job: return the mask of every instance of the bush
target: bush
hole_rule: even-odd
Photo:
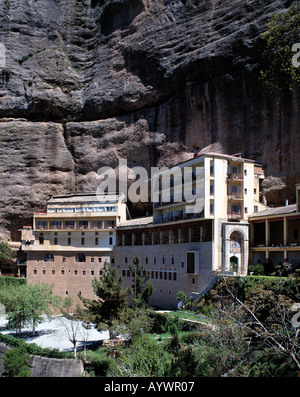
[[[5,370],[5,375],[9,377],[30,377],[31,373],[29,369],[29,364],[30,356],[24,344],[24,343],[18,346],[8,350],[5,354],[3,363]]]
[[[0,287],[15,285],[22,285],[27,283],[27,280],[25,279],[20,279],[10,276],[0,276]]]
[[[43,348],[33,343],[26,344],[24,340],[22,339],[16,338],[11,335],[5,335],[0,333],[0,341],[5,344],[9,346],[16,347],[24,346],[29,354],[43,356],[50,358],[73,358],[73,354],[65,352],[62,352],[57,349],[45,348]]]
[[[254,272],[255,275],[263,275],[265,274],[264,269],[264,268],[263,264],[260,263],[256,265]]]

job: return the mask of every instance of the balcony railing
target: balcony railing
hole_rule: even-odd
[[[42,231],[49,230],[68,230],[66,231],[75,230],[94,230],[109,229],[113,229],[115,226],[115,224],[107,223],[102,222],[104,223],[97,225],[92,224],[84,225],[75,224],[73,225],[68,225],[64,224],[60,225],[36,225],[36,230]]]
[[[242,200],[244,199],[244,195],[243,194],[235,193],[229,193],[228,196],[229,199],[232,200]]]
[[[244,178],[242,173],[229,173],[228,175],[228,179],[237,181],[238,180],[243,180]]]
[[[243,217],[243,216],[242,212],[229,212],[228,215],[229,218],[234,219],[242,219]]]

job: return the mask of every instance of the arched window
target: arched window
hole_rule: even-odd
[[[86,258],[84,254],[80,253],[76,256],[76,262],[86,262]]]
[[[54,262],[54,257],[52,253],[47,253],[44,258],[44,262]]]
[[[237,254],[241,253],[241,237],[240,233],[236,232],[233,232],[230,237],[230,253],[233,254]]]

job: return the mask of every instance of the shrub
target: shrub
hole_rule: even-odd
[[[264,268],[263,264],[259,263],[258,263],[255,268],[254,274],[255,273],[257,275],[263,275],[265,274],[264,269]]]
[[[29,362],[30,356],[24,344],[20,344],[19,346],[8,350],[5,354],[3,363],[5,370],[6,376],[11,377],[30,377],[31,373],[29,369]]]

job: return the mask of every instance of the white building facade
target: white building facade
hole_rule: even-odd
[[[214,280],[217,273],[243,275],[247,274],[249,255],[249,229],[248,216],[265,208],[260,195],[260,182],[265,177],[262,168],[253,161],[239,156],[231,156],[213,153],[199,154],[193,158],[170,169],[159,172],[152,179],[153,217],[124,222],[117,227],[117,245],[114,251],[115,265],[123,276],[126,285],[132,285],[132,276],[129,271],[129,265],[135,257],[140,257],[142,263],[150,272],[152,282],[156,291],[152,297],[151,304],[162,307],[175,307],[177,293],[180,289],[186,293],[200,293],[206,290]]]

